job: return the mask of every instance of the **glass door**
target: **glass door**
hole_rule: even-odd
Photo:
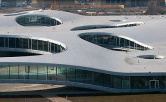
[[[150,80],[149,83],[149,88],[152,89],[159,89],[159,80]]]

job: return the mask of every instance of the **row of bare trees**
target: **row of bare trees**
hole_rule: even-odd
[[[148,7],[147,14],[153,15],[160,14],[164,14],[165,12],[164,8],[165,4],[165,0],[148,0]]]

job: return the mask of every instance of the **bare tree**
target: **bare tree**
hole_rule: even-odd
[[[163,9],[163,8],[161,4],[165,1],[161,0],[149,0],[148,3],[148,7],[147,14],[154,15],[158,14],[162,14],[164,12]]]

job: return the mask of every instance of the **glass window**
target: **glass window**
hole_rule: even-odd
[[[30,17],[25,17],[24,20],[25,24],[29,24],[29,21]]]
[[[26,66],[19,66],[19,79],[29,79],[29,75],[28,77],[29,73],[30,67]]]
[[[131,49],[135,49],[135,43],[130,41],[130,47]]]
[[[33,39],[32,40],[32,49],[37,50],[38,50],[38,46],[36,45],[38,45],[38,41]]]
[[[76,74],[76,82],[83,83],[85,82],[85,71],[84,70],[76,69],[75,68]]]
[[[108,40],[109,40],[108,44],[114,46],[116,46],[116,37],[112,36],[110,36]]]
[[[60,45],[55,44],[56,48],[55,49],[57,52],[61,52]],[[57,47],[57,51],[56,49]]]
[[[116,0],[118,1],[115,3],[120,4],[120,0]]]
[[[55,51],[54,47],[54,43],[50,43],[51,45],[51,53],[55,53],[55,52],[54,49]]]
[[[42,66],[38,66],[38,80],[47,80],[48,79],[47,76],[47,67]]]
[[[122,0],[122,4],[125,5],[126,4],[126,0]]]
[[[55,53],[58,53],[59,51],[58,45],[56,44],[54,44],[55,49]]]
[[[9,79],[9,66],[0,66],[0,79]]]
[[[85,83],[90,84],[94,84],[94,75],[92,71],[85,71],[84,74],[85,72],[84,76],[85,74]]]
[[[115,4],[115,0],[111,0],[111,3],[114,4]]]
[[[94,72],[94,84],[96,85],[103,86],[104,84],[104,74],[102,73]]]
[[[106,4],[110,4],[110,0],[106,0]]]
[[[61,23],[60,22],[56,20],[56,25],[60,25]]]
[[[159,86],[161,89],[165,89],[166,87],[166,77],[164,76],[159,76],[158,78],[159,82]]]
[[[56,67],[48,67],[48,80],[56,80],[56,75],[57,71]]]
[[[126,39],[122,38],[120,40],[120,47],[124,47],[125,45],[125,40]]]
[[[129,89],[130,87],[130,80],[129,76],[122,76],[122,89]]]
[[[23,38],[22,41],[23,47],[24,49],[28,49],[28,39]]]
[[[51,23],[51,26],[54,26],[55,24],[54,20],[55,21],[54,19],[50,19]]]
[[[16,47],[15,44],[16,43],[15,38],[9,38],[9,48],[15,48]]]
[[[103,40],[102,37],[104,36],[100,35],[97,35],[97,39],[96,44],[101,45],[103,44]]]
[[[39,40],[38,41],[38,50],[43,50],[43,41]]]
[[[46,25],[50,25],[51,23],[51,22],[50,18],[46,17],[45,18],[45,23]]]
[[[121,89],[122,87],[122,83],[121,76],[112,75],[114,76],[112,76],[113,88],[116,88]]]
[[[45,24],[45,18],[43,17],[40,18],[41,22],[40,20],[41,24]]]
[[[49,49],[49,42],[47,41],[43,41],[44,45],[43,44],[44,48],[44,51],[47,51],[48,53]]]
[[[125,39],[125,46],[126,48],[130,48],[130,41]]]
[[[131,88],[134,89],[149,89],[149,77],[147,76],[132,76],[130,77],[131,81]]]
[[[37,79],[37,66],[30,66],[29,75],[29,79]]]
[[[28,44],[28,49],[32,49],[32,39],[28,39],[29,43],[28,41],[29,46]]]
[[[60,81],[66,81],[66,77],[67,69],[63,67],[57,67],[57,80]]]
[[[75,72],[75,68],[67,68],[67,81],[70,81],[75,82],[76,78],[75,76],[76,76]]]
[[[10,66],[10,79],[18,79],[18,66]]]
[[[22,39],[20,38],[16,38],[16,48],[22,48],[23,42],[22,44]]]
[[[9,47],[9,43],[8,38],[5,38],[5,47]]]
[[[4,47],[4,37],[0,37],[0,47]]]
[[[107,44],[108,45],[109,44],[109,40],[110,36],[108,35],[103,35],[102,40],[103,38],[103,44]]]
[[[108,74],[104,74],[104,85],[105,87],[109,87],[112,88],[112,76]]]
[[[54,25],[57,25],[57,21],[56,20],[52,20],[54,21]]]

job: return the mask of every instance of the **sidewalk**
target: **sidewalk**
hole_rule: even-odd
[[[56,96],[52,97],[49,97],[49,96],[45,94],[42,94],[40,95],[52,101],[53,102],[73,102],[69,100],[68,99]]]

